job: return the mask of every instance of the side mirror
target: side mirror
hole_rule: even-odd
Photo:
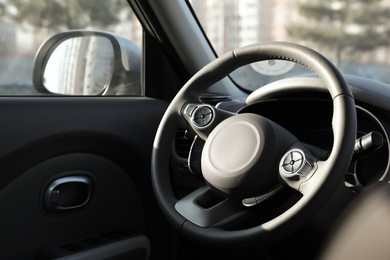
[[[143,94],[140,78],[141,51],[134,43],[127,39],[117,35],[105,32],[78,30],[74,30],[54,35],[42,44],[35,57],[33,71],[33,82],[35,87],[39,92],[64,95],[126,95],[139,96]]]

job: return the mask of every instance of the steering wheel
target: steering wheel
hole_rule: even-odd
[[[330,61],[312,49],[288,42],[267,42],[234,49],[206,65],[187,82],[177,94],[167,109],[159,125],[154,142],[152,157],[152,184],[158,204],[166,217],[177,230],[188,237],[199,241],[227,246],[246,245],[252,242],[266,243],[291,233],[312,217],[343,182],[353,151],[356,138],[357,124],[354,98],[342,75]],[[241,66],[251,63],[271,59],[292,61],[306,66],[321,77],[333,100],[333,115],[332,119],[333,145],[326,157],[322,156],[310,149],[286,129],[274,122],[260,115],[249,113],[232,113],[202,102],[200,96],[205,89]],[[199,156],[201,173],[204,185],[181,199],[176,198],[170,178],[170,156],[176,133],[183,126],[183,122],[196,133],[197,138],[204,141],[204,145]],[[275,196],[285,187],[297,191],[299,198],[286,208],[252,226],[240,225],[248,215],[252,215],[254,208]]]

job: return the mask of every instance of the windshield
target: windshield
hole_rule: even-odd
[[[254,43],[266,41],[292,41],[312,48],[323,54],[339,68],[343,73],[366,77],[390,84],[390,78],[388,74],[390,70],[390,0],[264,0],[191,0],[190,2],[204,30],[216,53],[220,55],[232,49]],[[305,67],[286,61],[272,60],[255,63],[245,66],[233,72],[230,77],[242,87],[250,91],[277,79],[281,78],[309,73]]]

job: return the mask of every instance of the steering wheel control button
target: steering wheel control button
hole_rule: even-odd
[[[285,155],[282,165],[282,170],[287,174],[293,174],[299,172],[299,171],[302,167],[304,162],[304,155],[301,151],[295,150],[297,151],[291,151]]]
[[[312,168],[312,166],[307,160],[305,154],[302,150],[298,149],[293,149],[289,151],[282,157],[282,158],[280,162],[280,172],[283,176],[287,177],[291,177],[299,175],[303,175],[305,176],[309,173]]]
[[[213,109],[210,106],[205,105],[197,107],[193,113],[193,121],[195,125],[196,126],[200,128],[206,127],[207,126],[211,123],[214,118],[214,113]]]
[[[192,105],[188,105],[185,110],[185,113],[190,117],[192,117],[193,113],[197,107],[198,106]]]

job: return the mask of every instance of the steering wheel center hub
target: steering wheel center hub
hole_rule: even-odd
[[[213,170],[213,172],[219,176],[227,178],[242,177],[248,169],[252,167],[254,162],[258,159],[260,146],[260,135],[256,126],[246,121],[230,120],[214,131],[214,137],[210,139],[208,147],[208,159],[209,165]],[[225,185],[236,185],[236,183],[229,182]]]
[[[269,171],[267,165],[270,165],[269,156],[273,153],[268,151],[264,156],[263,153],[266,147],[270,147],[265,142],[272,142],[274,136],[274,132],[268,120],[258,115],[252,114],[240,114],[229,118],[220,123],[210,134],[203,149],[201,166],[203,175],[207,182],[213,189],[221,192],[226,196],[232,198],[240,199],[267,187],[275,180],[276,176],[275,172]]]

